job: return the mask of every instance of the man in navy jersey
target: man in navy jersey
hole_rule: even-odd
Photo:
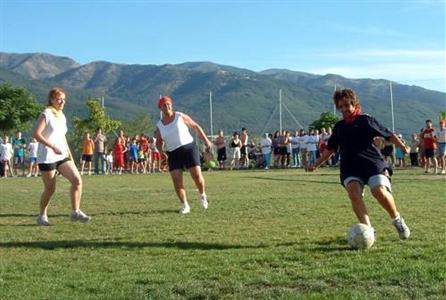
[[[354,92],[350,89],[344,89],[335,92],[333,98],[337,109],[342,113],[343,120],[336,123],[326,149],[315,163],[306,169],[312,172],[330,158],[333,153],[339,150],[341,158],[340,173],[341,184],[345,187],[351,201],[353,210],[360,223],[372,226],[363,199],[364,184],[368,184],[374,197],[387,212],[391,218],[391,222],[397,230],[401,239],[407,239],[410,235],[410,231],[404,220],[398,212],[391,190],[390,178],[392,171],[390,167],[385,161],[380,151],[373,142],[375,137],[381,137],[401,148],[404,153],[410,153],[410,148],[403,144],[398,137],[372,117],[361,113],[360,104]]]

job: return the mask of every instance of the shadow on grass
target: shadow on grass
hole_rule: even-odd
[[[94,241],[72,240],[63,240],[59,241],[41,241],[19,242],[12,242],[0,243],[0,248],[36,248],[48,250],[59,249],[63,249],[94,248],[98,249],[117,248],[128,249],[151,248],[175,248],[183,250],[217,250],[240,249],[249,249],[264,248],[264,245],[259,245],[255,246],[249,245],[236,245],[212,243],[190,242],[129,242],[107,241]]]
[[[37,212],[35,213],[0,213],[0,218],[5,217],[33,217],[37,218],[39,213]],[[62,214],[50,215],[50,217],[68,217],[71,215],[68,213],[66,214]]]
[[[121,215],[135,215],[158,214],[178,214],[178,210],[174,209],[161,209],[157,210],[152,210],[130,211],[118,211],[102,212],[93,214],[89,214],[92,216],[111,215],[123,216]],[[28,217],[37,218],[38,213],[30,214],[32,213],[3,213],[5,214],[0,214],[0,218],[13,217]],[[48,218],[65,217],[69,218],[69,213],[65,214],[50,214]],[[28,224],[24,225],[25,224],[18,224],[14,226],[29,226]],[[0,226],[12,226],[10,225],[6,225],[0,224]]]
[[[350,251],[358,251],[354,249],[353,249],[349,246],[347,241],[345,237],[333,237],[335,238],[328,239],[322,240],[324,241],[317,241],[312,243],[316,245],[315,247],[311,246],[309,247],[308,251],[314,251],[329,252]]]
[[[175,209],[154,209],[156,210],[151,210],[131,211],[115,211],[105,212],[95,213],[91,214],[91,216],[110,215],[137,215],[156,214],[179,214],[179,210]]]
[[[340,183],[336,181],[332,181],[314,180],[308,180],[304,179],[301,177],[293,179],[275,178],[271,177],[267,177],[249,176],[245,177],[248,178],[261,180],[272,181],[278,181],[282,182],[287,181],[293,182],[308,183],[321,183],[334,184],[338,185]]]

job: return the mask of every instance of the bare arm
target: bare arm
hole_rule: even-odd
[[[182,114],[183,119],[185,123],[188,127],[193,129],[199,136],[204,142],[206,146],[207,150],[208,150],[211,148],[212,144],[209,140],[205,134],[203,130],[192,118],[185,114]]]
[[[38,119],[36,127],[34,131],[33,136],[38,142],[50,148],[57,154],[62,154],[62,151],[55,145],[46,140],[42,133],[45,127],[46,120],[44,115],[40,115]]]
[[[404,144],[401,140],[397,135],[393,134],[388,140],[390,142],[400,148],[405,154],[409,154],[410,152],[410,147]]]
[[[327,161],[332,155],[335,151],[333,150],[325,149],[323,153],[321,154],[320,158],[315,161],[313,165],[309,166],[306,170],[307,171],[315,171],[321,165]]]
[[[157,128],[155,132],[156,143],[156,147],[160,153],[160,155],[164,154],[164,152],[163,148],[164,142],[161,136],[159,129]]]

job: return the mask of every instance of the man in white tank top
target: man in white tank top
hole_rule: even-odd
[[[163,154],[165,148],[167,153],[169,169],[177,195],[182,205],[179,213],[186,214],[190,212],[190,206],[188,202],[183,182],[183,170],[188,169],[200,193],[199,199],[202,207],[207,210],[208,204],[207,197],[205,191],[205,182],[201,171],[199,154],[198,150],[190,133],[188,128],[192,128],[204,142],[207,151],[210,151],[212,145],[206,136],[203,130],[192,118],[185,114],[173,110],[173,101],[169,96],[164,96],[159,99],[158,106],[163,113],[163,117],[157,124],[157,128],[155,134],[157,149]]]

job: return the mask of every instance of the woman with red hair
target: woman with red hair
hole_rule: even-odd
[[[65,93],[62,88],[52,88],[48,95],[48,106],[39,116],[33,136],[39,143],[37,155],[37,162],[42,175],[42,179],[44,184],[44,190],[41,196],[40,203],[40,213],[37,221],[38,225],[46,226],[50,225],[47,214],[50,198],[54,194],[56,186],[56,170],[71,183],[71,187],[70,193],[72,210],[71,217],[72,221],[88,222],[91,218],[80,210],[80,203],[82,191],[82,181],[77,168],[72,159],[71,153],[65,136],[67,132],[67,124],[63,109],[66,102]]]
[[[189,131],[189,128],[193,129],[203,141],[206,147],[206,151],[210,151],[212,144],[206,136],[202,128],[189,116],[184,113],[173,111],[173,101],[169,96],[164,96],[159,99],[158,106],[163,115],[161,120],[157,124],[157,128],[155,134],[157,147],[163,156],[165,147],[168,160],[169,171],[171,175],[176,193],[182,205],[179,213],[186,214],[190,212],[190,206],[188,202],[183,182],[183,171],[187,169],[190,173],[200,194],[199,198],[201,205],[206,210],[208,206],[208,202],[205,190],[205,182],[201,172],[199,152]]]

